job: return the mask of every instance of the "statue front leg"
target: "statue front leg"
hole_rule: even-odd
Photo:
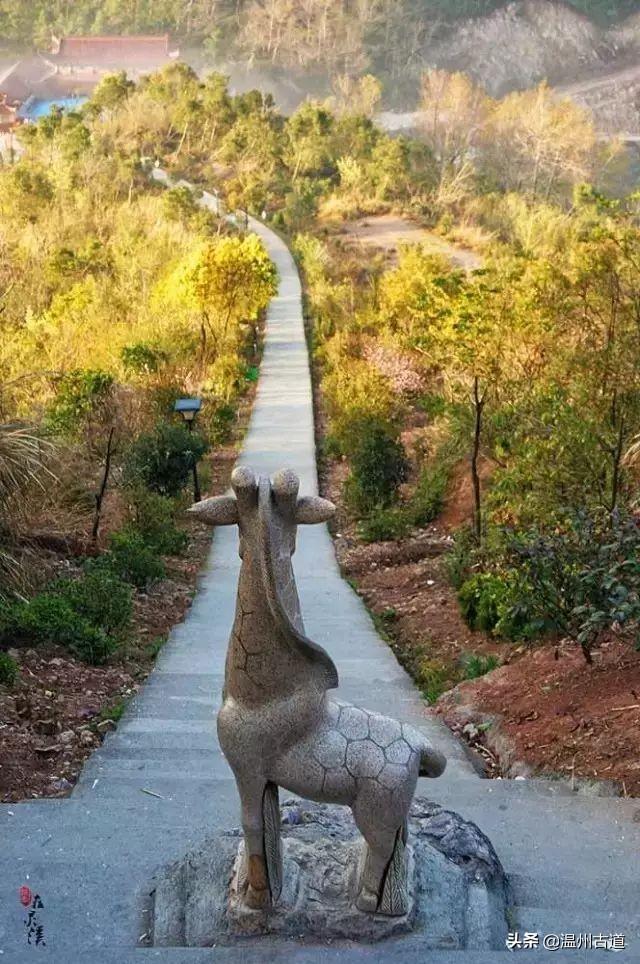
[[[278,900],[282,887],[282,858],[278,788],[275,784],[269,782],[237,778],[241,803],[245,848],[244,900],[249,909],[266,910]]]

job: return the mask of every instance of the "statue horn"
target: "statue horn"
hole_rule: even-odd
[[[328,521],[335,514],[336,508],[332,502],[318,496],[306,496],[298,499],[297,502],[295,520],[297,524],[315,524]]]
[[[239,520],[237,500],[232,496],[224,495],[206,499],[192,505],[187,511],[203,523],[215,526],[237,524]]]

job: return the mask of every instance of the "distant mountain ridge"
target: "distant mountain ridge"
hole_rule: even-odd
[[[607,31],[600,28],[590,19],[566,4],[548,0],[515,0],[484,16],[450,24],[441,30],[435,42],[424,50],[424,59],[431,64],[451,71],[459,70],[469,74],[495,96],[511,90],[530,87],[544,79],[556,83],[575,79],[585,73],[604,68],[616,55],[615,46]]]
[[[544,79],[555,85],[570,83],[590,75],[626,66],[640,58],[640,12],[611,27],[604,28],[569,4],[555,0],[513,0],[485,16],[470,18],[443,26],[434,42],[424,49],[424,58],[430,65],[467,72],[485,86],[491,94],[500,95],[510,90],[530,87]]]
[[[564,0],[563,4],[557,2],[556,6],[564,5],[577,11],[597,23],[605,24],[620,23],[633,14],[637,6],[636,0]],[[491,12],[486,8],[490,5],[480,0],[475,5],[479,7],[484,6],[485,10],[471,11],[471,15],[475,16],[479,13],[486,13]],[[508,0],[492,4],[494,9],[499,9],[508,5]],[[470,6],[474,5],[472,1]]]

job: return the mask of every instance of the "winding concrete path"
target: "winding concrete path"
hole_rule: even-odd
[[[239,824],[235,784],[217,743],[214,718],[220,699],[226,643],[232,621],[238,567],[236,530],[217,530],[198,594],[185,621],[174,630],[149,679],[120,724],[88,762],[70,799],[37,801],[0,807],[0,960],[18,964],[40,954],[61,964],[92,961],[98,964],[245,962],[275,960],[273,952],[249,947],[199,950],[145,948],[148,896],[154,869],[183,853],[212,831]],[[639,802],[577,799],[536,781],[495,783],[478,779],[455,738],[429,714],[412,683],[377,634],[359,599],[341,578],[326,527],[302,527],[295,566],[309,635],[330,650],[341,675],[340,695],[370,708],[391,713],[424,729],[450,759],[444,778],[421,782],[420,791],[474,819],[490,835],[513,881],[516,926],[531,931],[627,933],[627,940],[638,940],[638,873],[632,857],[640,842],[640,825],[631,822]],[[317,490],[310,373],[304,334],[299,275],[285,244],[265,226],[252,220],[249,226],[262,237],[279,270],[280,288],[270,307],[261,379],[241,461],[265,473],[290,464],[299,472],[305,493]],[[407,949],[391,943],[376,947],[281,945],[275,959],[296,962],[424,962],[420,948]],[[39,917],[48,947],[30,948],[18,891],[26,883],[43,899]],[[484,964],[503,955],[439,952],[427,957],[434,964]],[[205,194],[202,204],[215,208],[215,198]]]

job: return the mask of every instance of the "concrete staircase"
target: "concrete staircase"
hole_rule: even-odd
[[[169,964],[244,964],[275,959],[257,946],[206,949],[154,949],[147,946],[149,896],[155,869],[181,855],[215,830],[239,825],[235,784],[217,742],[214,722],[221,691],[227,637],[232,622],[238,564],[235,528],[217,530],[194,605],[183,624],[176,627],[145,687],[132,703],[119,727],[89,760],[70,798],[0,806],[0,961],[18,964],[39,956],[64,964],[142,964],[159,961]],[[640,801],[577,797],[560,785],[538,781],[488,781],[480,778],[456,738],[428,711],[408,676],[378,636],[359,599],[341,578],[325,527],[302,527],[295,566],[309,635],[328,649],[340,670],[342,697],[418,725],[449,758],[448,770],[440,780],[420,782],[419,792],[475,821],[489,835],[513,883],[512,930],[559,934],[625,934],[629,949],[615,960],[640,962]],[[311,392],[297,272],[285,244],[261,223],[251,221],[279,267],[280,289],[269,310],[267,338],[258,394],[242,460],[266,473],[290,464],[302,475],[302,492],[314,492],[316,481]],[[282,944],[277,957],[293,962],[418,962],[480,964],[504,959],[504,953],[442,952],[427,954],[390,942],[380,946]],[[18,889],[26,883],[44,902],[38,914],[47,946],[29,947]],[[598,961],[604,953],[581,950],[547,953],[529,951],[537,961]],[[218,203],[206,194],[202,203],[212,207]]]

